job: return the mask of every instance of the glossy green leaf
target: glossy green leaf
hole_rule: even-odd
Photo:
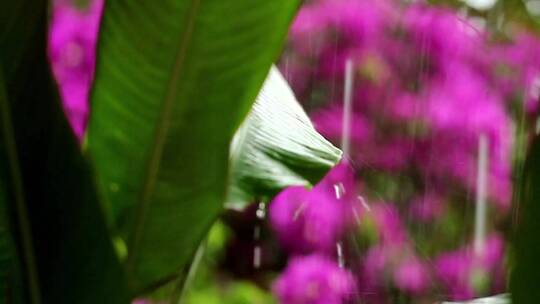
[[[258,200],[267,200],[287,186],[296,185],[310,186],[324,176],[330,168],[338,162],[341,156],[341,152],[317,132],[295,97],[291,89],[277,68],[273,67],[251,111],[235,136],[231,149],[231,171],[229,191],[227,201],[228,207],[235,208],[242,208],[248,203]]]
[[[19,271],[24,280],[25,303],[129,303],[121,267],[113,249],[97,197],[92,177],[63,114],[49,69],[45,52],[48,2],[39,0],[18,0],[4,3],[0,12],[0,182],[5,191],[0,199],[8,215],[11,236],[16,245],[14,249],[23,268]]]
[[[540,282],[540,174],[540,137],[536,137],[529,151],[525,165],[520,193],[520,197],[516,205],[516,211],[518,215],[517,227],[514,234],[513,268],[510,283],[510,289],[513,303],[537,303],[540,296],[540,288],[538,288],[538,282]]]
[[[192,256],[199,243],[222,208],[226,190],[229,145],[234,133],[249,110],[267,74],[281,47],[289,24],[299,1],[293,0],[254,1],[250,0],[166,0],[157,2],[148,0],[108,0],[104,14],[98,51],[99,55],[92,101],[92,108],[87,141],[88,151],[94,162],[106,204],[127,248],[126,268],[129,276],[131,288],[136,292],[144,291],[177,276]]]

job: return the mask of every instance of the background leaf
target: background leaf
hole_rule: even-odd
[[[510,289],[513,303],[537,303],[540,296],[540,290],[537,285],[540,280],[540,211],[540,137],[537,137],[530,148],[524,168],[524,173],[521,188],[520,204],[517,205],[518,218],[514,242],[514,264],[511,276],[510,285]]]
[[[236,134],[231,149],[231,175],[227,203],[230,208],[241,208],[257,199],[267,200],[275,195],[285,187],[293,185],[309,186],[323,177],[331,167],[339,161],[341,154],[340,150],[336,148],[316,131],[307,115],[297,101],[291,89],[277,68],[273,67],[250,113]]]
[[[159,2],[144,0],[117,0],[107,2],[102,24],[88,135],[88,150],[96,166],[107,207],[123,238],[127,243],[128,253],[126,264],[131,287],[137,293],[163,283],[177,275],[190,259],[199,243],[222,208],[225,197],[228,163],[229,144],[235,131],[251,106],[272,62],[277,56],[298,1],[284,0],[263,1],[241,0],[218,1],[214,0],[168,0]]]
[[[62,112],[46,58],[46,27],[48,7],[47,1],[31,0],[4,2],[0,14],[0,77],[0,141],[0,183],[6,190],[4,202],[10,220],[17,253],[21,261],[27,297],[25,303],[129,303],[124,285],[121,267],[112,246],[96,194],[91,174]]]
[[[501,294],[499,295],[475,299],[469,301],[463,302],[442,302],[442,304],[466,304],[464,303],[473,304],[509,304],[511,303],[510,296],[509,294]]]

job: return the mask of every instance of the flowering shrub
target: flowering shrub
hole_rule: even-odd
[[[504,240],[497,231],[508,214],[512,193],[512,165],[515,142],[514,114],[524,112],[526,117],[532,117],[538,110],[539,40],[531,34],[519,34],[504,41],[493,38],[491,30],[450,9],[418,3],[403,5],[397,1],[319,0],[308,3],[301,9],[290,31],[290,45],[280,65],[300,98],[309,109],[318,130],[337,144],[341,141],[343,126],[343,88],[346,60],[353,63],[354,84],[350,142],[352,151],[347,161],[354,169],[356,182],[349,181],[345,191],[352,191],[346,211],[335,198],[333,187],[324,187],[332,175],[311,190],[291,187],[280,194],[271,205],[271,222],[284,247],[299,261],[306,252],[324,254],[338,261],[335,244],[346,236],[346,268],[357,278],[356,298],[371,303],[388,303],[404,297],[422,302],[437,299],[461,300],[503,291],[505,283]],[[476,253],[469,244],[459,248],[459,244],[472,242],[474,203],[477,187],[479,144],[482,137],[487,141],[487,197],[489,208],[488,232],[482,253]],[[351,226],[350,215],[354,212],[358,217]],[[325,243],[317,247],[314,242]]]
[[[291,260],[287,269],[282,275],[275,285],[275,290],[281,303],[300,303],[335,304],[342,303],[352,297],[354,290],[354,280],[351,274],[340,268],[332,261],[324,257],[315,255]]]
[[[282,244],[291,252],[306,254],[314,251],[329,254],[334,252],[336,244],[351,223],[351,201],[354,197],[351,184],[352,180],[351,172],[344,166],[336,166],[322,182],[310,191],[301,186],[288,188],[279,194],[273,201],[270,207],[270,221]],[[335,191],[343,191],[337,198]]]

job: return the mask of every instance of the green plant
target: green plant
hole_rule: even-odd
[[[339,158],[339,151],[317,134],[307,120],[295,140],[309,139],[299,145],[280,146],[279,138],[268,141],[263,132],[242,137],[250,153],[235,153],[231,165],[229,159],[230,141],[252,105],[272,63],[276,58],[298,1],[278,0],[262,2],[243,0],[214,1],[210,0],[172,0],[156,2],[147,0],[109,1],[104,11],[98,51],[96,77],[92,94],[91,116],[86,140],[81,152],[62,112],[46,56],[46,28],[48,3],[37,0],[4,2],[0,17],[0,203],[0,299],[8,303],[127,303],[132,299],[175,279],[179,280],[179,289],[197,247],[222,209],[230,187],[249,194],[249,199],[267,198],[284,186],[317,181]],[[277,166],[290,169],[257,174],[267,167],[243,161],[245,156],[258,154],[267,156]],[[247,181],[236,176],[242,172],[254,173]],[[290,110],[306,115],[295,104]],[[288,111],[274,111],[272,115],[285,115]],[[291,182],[275,184],[282,177]],[[253,185],[269,185],[268,190]]]

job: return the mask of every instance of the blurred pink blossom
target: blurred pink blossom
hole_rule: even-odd
[[[84,10],[75,7],[72,1],[62,0],[54,1],[49,36],[49,57],[52,65],[53,73],[58,83],[65,111],[69,121],[77,137],[82,138],[86,127],[88,112],[88,103],[89,93],[94,74],[95,62],[95,50],[100,18],[104,0],[96,0],[90,1],[89,7]]]
[[[463,14],[447,7],[429,5],[421,1],[407,3],[390,0],[316,0],[307,2],[302,8],[291,29],[289,46],[283,62],[296,93],[309,109],[317,130],[337,144],[342,140],[342,105],[345,61],[352,60],[354,80],[351,131],[351,146],[350,163],[354,165],[359,182],[365,183],[366,197],[376,201],[369,212],[353,204],[360,217],[360,228],[365,221],[374,223],[377,239],[370,242],[362,253],[360,270],[354,273],[358,280],[360,293],[370,303],[386,303],[387,284],[411,295],[433,292],[433,286],[441,283],[454,298],[464,298],[480,293],[477,287],[472,288],[461,279],[461,272],[479,282],[477,268],[493,276],[488,291],[497,290],[496,286],[501,286],[503,267],[489,266],[492,260],[502,261],[503,238],[492,237],[488,240],[484,256],[472,258],[469,247],[454,252],[440,253],[449,240],[435,240],[420,244],[439,256],[433,266],[416,253],[415,238],[429,236],[425,226],[461,213],[464,204],[472,204],[477,189],[479,146],[480,137],[488,141],[488,205],[500,216],[508,214],[512,192],[512,155],[514,144],[513,107],[523,105],[530,114],[536,111],[540,94],[540,40],[533,35],[517,35],[515,40],[504,43],[492,39],[488,28],[481,27]],[[456,226],[433,234],[452,235],[461,232],[470,218],[457,219]],[[336,210],[327,210],[323,214],[350,219]],[[315,190],[309,193],[310,201],[317,201],[312,196],[323,195]],[[494,230],[495,225],[488,223],[488,230]],[[413,217],[410,222],[404,213]]]
[[[444,253],[435,260],[435,266],[436,274],[443,284],[452,300],[469,300],[483,291],[477,288],[484,288],[493,283],[500,283],[500,277],[504,277],[504,266],[502,262],[504,254],[504,241],[500,235],[494,234],[486,239],[485,247],[483,252],[479,254],[475,253],[471,245],[448,253]],[[478,282],[474,280],[482,280]]]
[[[283,246],[292,252],[301,253],[308,253],[316,251],[328,253],[334,253],[336,243],[343,234],[350,222],[352,208],[351,201],[354,197],[354,189],[352,181],[351,171],[344,165],[340,165],[335,168],[318,184],[311,191],[301,186],[290,187],[281,192],[270,204],[269,213],[270,222]]]
[[[422,263],[418,260],[413,258],[409,258],[399,264],[397,268],[394,273],[394,281],[397,287],[402,290],[409,293],[413,294],[417,294],[423,292],[429,285],[428,281],[429,281],[428,267],[427,267]]]
[[[309,255],[311,256],[295,257],[290,260],[287,267],[274,284],[273,288],[281,304],[338,304],[345,303],[353,297],[355,292],[355,282],[353,276],[347,271],[341,268],[334,262],[325,257],[317,255]]]

